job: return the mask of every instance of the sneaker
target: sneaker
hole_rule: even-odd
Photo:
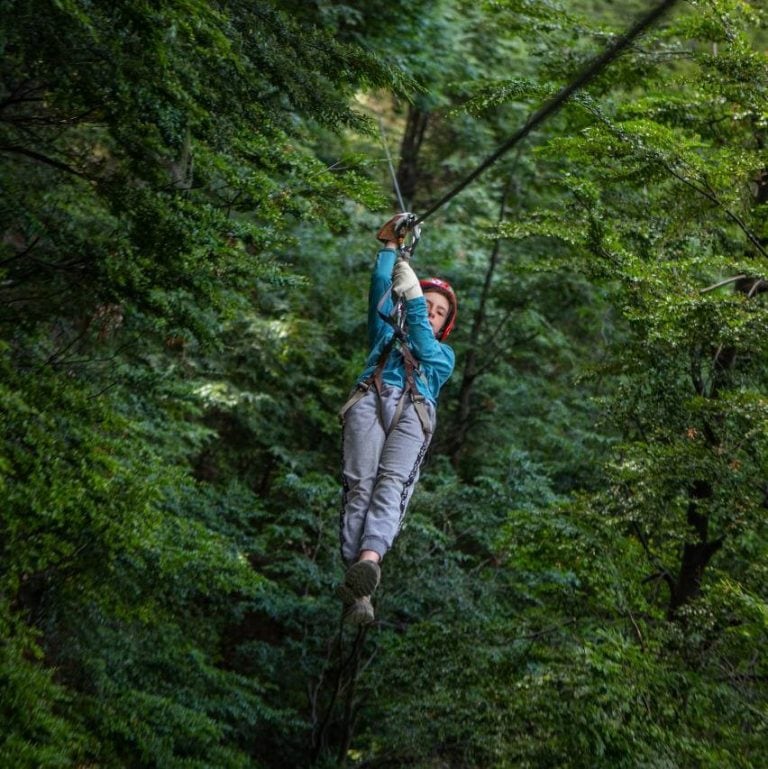
[[[337,595],[346,603],[352,604],[357,598],[369,597],[374,593],[380,581],[381,570],[379,564],[370,560],[363,560],[355,563],[346,572],[343,583],[337,589]]]
[[[345,607],[343,617],[343,621],[348,624],[355,625],[365,625],[374,622],[374,610],[369,596],[364,596],[356,599]]]

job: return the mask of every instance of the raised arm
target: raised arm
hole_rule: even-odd
[[[368,305],[368,326],[369,346],[372,348],[386,324],[379,314],[379,311],[386,316],[391,315],[393,308],[393,303],[390,291],[391,287],[392,272],[397,256],[397,243],[389,242],[378,252],[371,278]]]
[[[402,244],[405,234],[403,230],[403,225],[411,215],[407,213],[400,213],[390,218],[379,230],[376,236],[382,246],[377,256],[372,275],[369,293],[368,316],[368,324],[369,346],[372,348],[387,325],[379,313],[388,316],[393,312],[394,304],[390,292],[392,281],[392,273],[398,253],[398,248]]]
[[[393,272],[392,292],[406,300],[406,320],[408,331],[409,346],[418,360],[437,368],[448,377],[453,369],[454,361],[453,351],[446,345],[440,343],[436,337],[436,330],[429,321],[428,309],[418,277],[406,260],[401,259],[396,262]]]

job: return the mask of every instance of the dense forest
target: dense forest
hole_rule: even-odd
[[[373,0],[363,3],[281,0],[0,0],[0,768],[273,769],[352,767],[391,769],[760,769],[768,760],[768,8],[757,0],[681,0],[528,137],[425,221],[413,268],[451,280],[459,296],[455,373],[440,395],[438,428],[402,533],[385,562],[374,622],[364,633],[339,625],[340,409],[365,360],[367,291],[378,227],[399,209],[387,160],[389,149],[406,209],[422,213],[474,169],[652,6],[653,0]]]

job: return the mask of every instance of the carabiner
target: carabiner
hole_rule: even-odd
[[[403,232],[410,233],[410,240],[407,244],[403,235],[403,242],[399,247],[399,254],[401,257],[409,260],[412,256],[421,236],[421,226],[415,224],[418,220],[415,214],[409,213],[396,228],[396,233],[399,237]]]

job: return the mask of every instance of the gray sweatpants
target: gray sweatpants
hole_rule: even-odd
[[[354,562],[362,550],[372,550],[383,557],[390,548],[401,528],[407,506],[419,476],[419,470],[435,427],[435,410],[432,404],[426,403],[433,429],[429,436],[425,434],[410,397],[406,395],[404,408],[396,425],[388,432],[402,390],[384,385],[379,409],[379,397],[373,387],[345,413],[343,428],[343,495],[340,531],[342,557],[347,564]]]

